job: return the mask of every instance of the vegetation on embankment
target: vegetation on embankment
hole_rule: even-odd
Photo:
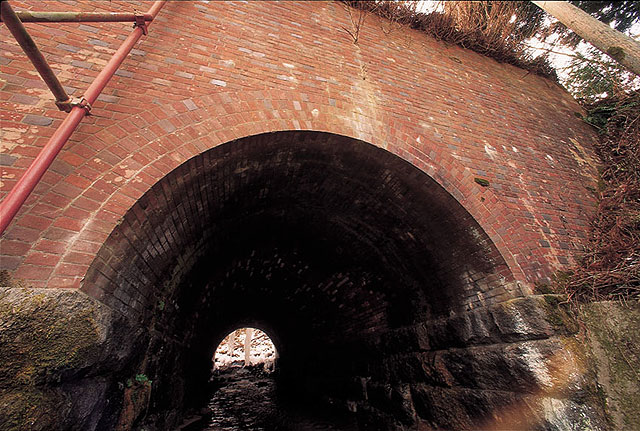
[[[596,151],[602,163],[600,187],[597,191],[599,201],[597,211],[593,220],[586,252],[570,276],[565,278],[563,286],[570,298],[582,300],[594,300],[640,298],[640,90],[628,93],[622,93],[584,105],[587,111],[586,121],[598,129],[600,138]]]
[[[418,9],[419,1],[384,1],[368,0],[362,1],[342,0],[346,5],[352,25],[350,29],[344,28],[358,44],[360,30],[365,23],[367,13],[371,13],[387,19],[390,25],[387,31],[391,31],[395,25],[407,26],[426,33],[438,40],[458,45],[494,59],[501,63],[511,64],[536,74],[557,80],[556,72],[549,62],[546,55],[533,56],[524,42],[544,30],[545,13],[530,1],[451,1],[441,2],[442,10],[423,12]]]

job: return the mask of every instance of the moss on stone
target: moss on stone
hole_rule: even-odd
[[[564,329],[570,333],[574,333],[578,332],[579,328],[578,322],[576,320],[569,311],[565,295],[550,294],[546,294],[541,296],[544,301],[543,305],[546,312],[546,320],[557,330]]]
[[[488,180],[481,178],[476,177],[474,180],[475,182],[483,187],[488,187],[490,184]]]
[[[70,403],[58,392],[54,390],[30,386],[14,390],[0,392],[0,425],[3,431],[21,431],[27,429],[34,431],[59,429],[61,420],[65,417],[69,410]]]
[[[73,306],[70,313],[69,307],[58,307],[59,303],[69,300],[63,294],[49,295],[29,289],[7,289],[0,292],[0,321],[3,325],[0,329],[0,357],[4,358],[0,366],[0,387],[19,385],[39,384],[45,381],[54,381],[59,378],[55,375],[64,370],[76,369],[92,360],[99,352],[100,337],[98,325],[95,319],[95,310],[89,307]]]
[[[634,429],[640,422],[640,380],[639,376],[640,364],[640,304],[637,300],[626,305],[614,302],[589,303],[581,307],[580,317],[586,328],[586,339],[591,350],[590,362],[594,365],[599,385],[595,392],[604,398],[607,414],[614,425],[613,429]]]
[[[117,354],[129,347],[121,332],[114,332],[112,311],[77,290],[14,287],[0,288],[0,385],[0,429],[29,429],[38,430],[69,429],[71,422],[79,429],[85,424],[95,423],[102,414],[105,394],[110,376],[104,377],[105,373],[117,372],[122,365]]]

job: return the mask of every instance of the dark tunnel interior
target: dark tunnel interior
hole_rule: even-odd
[[[361,141],[328,133],[291,131],[257,135],[221,145],[191,159],[165,177],[140,199],[112,234],[89,271],[88,282],[104,278],[110,281],[99,299],[148,330],[145,349],[129,365],[151,376],[160,388],[152,404],[155,412],[201,403],[206,394],[201,390],[211,374],[211,358],[220,341],[232,330],[241,326],[257,327],[266,331],[277,346],[279,378],[302,396],[380,411],[398,421],[408,421],[403,407],[377,406],[366,386],[391,385],[414,378],[388,366],[390,358],[431,347],[422,345],[415,333],[427,323],[508,297],[511,275],[502,257],[478,224],[456,200],[429,176],[388,151]]]

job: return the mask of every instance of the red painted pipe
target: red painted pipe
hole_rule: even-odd
[[[24,174],[0,204],[0,235],[4,232],[10,223],[62,148],[88,111],[86,107],[75,105],[71,111],[49,140]],[[89,105],[93,104],[118,68],[143,34],[144,30],[142,27],[136,27],[114,54],[105,67],[91,84],[84,94],[83,98]],[[167,0],[155,1],[148,12],[154,19]]]
[[[142,17],[145,21],[152,21],[153,17],[151,14],[137,15],[133,13],[117,13],[107,12],[103,13],[97,12],[44,12],[22,11],[15,11],[21,22],[38,23],[82,22],[135,22],[138,17]]]

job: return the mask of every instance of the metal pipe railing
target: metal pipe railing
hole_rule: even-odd
[[[107,12],[103,13],[97,12],[45,12],[23,11],[16,11],[15,13],[21,22],[38,23],[82,22],[134,22],[138,19],[141,18],[149,22],[153,20],[153,16],[149,14],[121,13],[113,13]]]
[[[58,108],[67,112],[71,111],[70,99],[67,93],[33,40],[30,36],[19,18],[11,7],[8,1],[0,1],[0,17],[34,66],[55,97]]]
[[[146,28],[142,26],[136,26],[132,32],[125,40],[111,58],[105,67],[90,85],[78,103],[74,104],[70,112],[23,175],[5,198],[0,204],[0,235],[4,232],[18,211],[24,203],[78,125],[91,108],[91,104],[95,102],[99,95],[141,36],[146,33]],[[155,1],[148,12],[154,19],[167,0]]]

